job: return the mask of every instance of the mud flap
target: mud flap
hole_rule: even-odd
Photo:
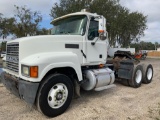
[[[118,78],[127,79],[132,79],[132,76],[134,68],[134,61],[130,60],[124,60],[120,62],[120,66],[118,70]]]

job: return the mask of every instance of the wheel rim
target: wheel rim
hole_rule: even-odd
[[[147,72],[147,76],[148,80],[151,80],[153,71],[152,70],[150,67]]]
[[[59,83],[55,85],[50,89],[48,96],[47,100],[48,98],[48,103],[51,108],[59,108],[66,102],[68,95],[68,90],[66,86],[66,85],[63,84],[63,83]]]
[[[142,71],[141,70],[137,70],[136,74],[136,78],[135,79],[137,83],[140,83],[142,79]]]

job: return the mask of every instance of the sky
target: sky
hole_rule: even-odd
[[[157,42],[160,43],[160,0],[120,0],[120,4],[123,6],[127,7],[131,12],[137,11],[143,13],[145,16],[149,16],[147,18],[147,25],[148,29],[144,31],[145,35],[145,36],[141,38],[141,41],[149,42],[153,42],[153,43]]]
[[[120,0],[120,4],[125,7],[126,7],[132,12],[137,11],[142,13],[146,16],[148,16],[147,19],[147,25],[148,29],[144,31],[145,35],[145,36],[140,39],[141,41],[150,42],[159,42],[160,44],[160,0]],[[1,13],[6,17],[12,17],[14,13],[15,7],[14,9],[14,5],[21,6],[22,6],[26,5],[28,9],[29,8],[34,11],[40,11],[43,18],[43,20],[40,24],[40,27],[51,28],[50,21],[51,23],[50,11],[53,5],[57,0],[0,0],[0,13]]]

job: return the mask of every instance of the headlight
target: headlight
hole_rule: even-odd
[[[28,66],[22,65],[21,69],[22,67],[22,75],[29,77],[37,78],[38,76],[38,66]]]
[[[29,72],[30,74],[30,70],[29,66],[26,66],[22,65],[22,75],[26,76],[30,76],[30,75]]]
[[[3,61],[2,63],[2,67],[5,68],[6,68],[6,61]]]

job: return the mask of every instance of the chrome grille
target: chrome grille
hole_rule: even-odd
[[[12,44],[7,44],[7,52],[6,57],[7,69],[8,69],[14,72],[18,73],[19,71],[19,44],[17,43],[10,43]]]

